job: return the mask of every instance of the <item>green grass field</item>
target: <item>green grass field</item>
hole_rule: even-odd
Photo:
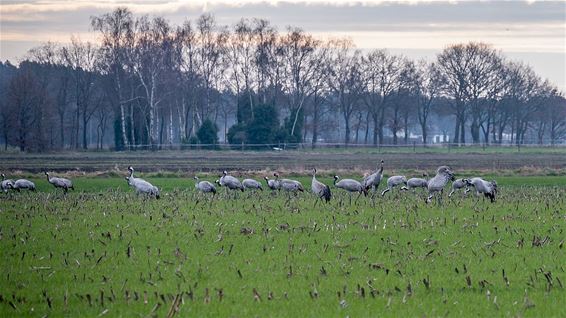
[[[363,198],[349,206],[347,196],[333,187],[333,202],[314,206],[315,199],[307,192],[289,200],[283,193],[273,196],[267,191],[257,194],[241,193],[237,199],[227,198],[223,188],[215,200],[195,195],[193,179],[146,177],[163,190],[161,200],[138,198],[122,178],[74,178],[77,190],[65,196],[51,187],[43,178],[36,181],[38,192],[0,193],[0,316],[68,316],[72,317],[117,316],[169,316],[178,311],[177,316],[369,317],[384,316],[506,316],[565,317],[566,256],[564,246],[566,219],[566,177],[497,177],[500,194],[495,204],[470,196],[445,199],[443,205],[424,205],[424,193],[401,193],[394,191],[374,200]],[[301,177],[303,184],[310,189],[310,178]],[[330,185],[332,180],[327,176],[318,179]]]

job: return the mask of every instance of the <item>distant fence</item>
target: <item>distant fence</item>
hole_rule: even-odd
[[[273,151],[296,150],[296,151],[318,149],[365,149],[369,150],[386,151],[420,152],[424,151],[443,150],[449,152],[453,150],[457,151],[468,150],[489,150],[504,149],[518,151],[522,149],[534,149],[538,148],[549,149],[566,149],[566,143],[556,144],[525,144],[497,143],[491,144],[479,143],[436,143],[426,144],[413,142],[406,144],[387,144],[375,145],[371,144],[317,143],[313,145],[312,143],[291,143],[269,144],[168,144],[155,144],[133,145],[128,146],[126,150],[208,150]]]

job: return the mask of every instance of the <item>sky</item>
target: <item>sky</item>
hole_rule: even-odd
[[[0,4],[0,61],[9,60],[16,64],[29,49],[46,41],[69,42],[72,35],[83,40],[96,41],[96,34],[90,29],[89,18],[106,13],[119,6],[127,6],[136,14],[161,15],[174,24],[180,24],[186,19],[194,20],[204,12],[213,13],[221,25],[232,25],[242,18],[266,18],[282,32],[288,26],[300,27],[319,38],[350,37],[359,49],[385,48],[396,54],[403,54],[414,59],[424,58],[431,60],[447,46],[451,44],[478,41],[489,43],[510,59],[522,61],[530,65],[542,77],[548,79],[566,94],[566,1],[525,1],[521,0],[497,1],[456,1],[425,1],[413,0],[399,1],[369,0],[364,1],[338,0],[319,0],[311,1],[289,0],[221,0],[215,1],[193,0],[171,0],[167,1],[147,0],[3,0]]]

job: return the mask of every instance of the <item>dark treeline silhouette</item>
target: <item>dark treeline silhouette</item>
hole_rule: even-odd
[[[19,64],[0,63],[0,137],[5,149],[17,148],[23,151],[41,151],[63,149],[158,149],[164,145],[232,143],[236,145],[309,143],[314,147],[320,141],[336,141],[374,145],[418,143],[431,143],[433,133],[448,136],[451,143],[513,144],[534,143],[563,143],[566,136],[566,102],[561,92],[549,82],[542,79],[526,64],[509,60],[488,44],[476,43],[455,44],[443,49],[433,61],[414,61],[384,50],[360,51],[347,39],[319,40],[296,26],[279,31],[264,19],[243,19],[231,27],[218,25],[213,15],[206,14],[176,27],[161,17],[135,16],[125,7],[90,19],[91,26],[101,39],[95,44],[72,38],[69,44],[46,43],[29,51]]]

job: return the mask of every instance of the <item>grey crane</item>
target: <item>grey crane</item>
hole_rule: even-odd
[[[268,186],[272,191],[279,190],[280,190],[280,183],[278,179],[270,179],[267,176],[263,178],[265,179]]]
[[[201,181],[200,182],[198,176],[195,176],[194,179],[196,180],[195,183],[195,188],[199,191],[203,193],[212,193],[214,197],[214,195],[217,193],[216,188],[213,183],[210,182],[205,180]]]
[[[240,181],[236,178],[232,176],[228,175],[227,171],[223,171],[223,173],[218,182],[219,185],[225,187],[230,190],[239,190],[243,192],[244,188]],[[234,193],[234,198],[236,197],[236,193]]]
[[[49,183],[51,184],[56,188],[62,188],[64,191],[64,193],[67,193],[68,189],[73,189],[74,191],[74,187],[71,180],[65,178],[57,177],[50,177],[48,172],[44,172],[46,176]]]
[[[428,181],[424,177],[428,176],[426,175],[428,174],[424,173],[422,178],[411,178],[407,180],[407,184],[400,189],[403,190],[408,190],[420,188],[427,188],[428,186]]]
[[[244,191],[244,188],[240,181],[236,178],[232,176],[228,175],[227,171],[223,171],[223,173],[219,180],[219,184],[222,186],[226,187],[231,190],[237,190]]]
[[[156,199],[160,199],[160,192],[158,188],[145,180],[141,178],[134,178],[134,169],[131,165],[128,169],[130,173],[130,176],[125,178],[130,186],[131,186],[135,189],[137,194],[144,194],[150,196],[155,196]]]
[[[242,184],[244,188],[244,189],[257,190],[263,191],[263,189],[261,183],[253,179],[249,178],[242,180]]]
[[[36,187],[34,183],[33,182],[26,179],[19,179],[14,182],[13,189],[17,190],[18,192],[22,189],[27,189],[31,191],[35,191],[36,189]]]
[[[440,203],[441,198],[445,185],[450,181],[454,181],[454,174],[451,169],[447,166],[441,166],[437,169],[436,174],[433,178],[428,181],[428,186],[427,186],[429,194],[426,200],[429,204],[436,193],[440,192],[440,195],[438,201]]]
[[[292,192],[295,193],[300,192],[304,192],[304,188],[300,181],[289,179],[277,179],[279,178],[279,174],[278,173],[274,173],[274,175],[278,181],[281,189],[282,189],[288,192]]]
[[[321,182],[316,179],[316,172],[317,172],[316,168],[313,168],[311,187],[312,192],[316,195],[315,206],[320,198],[320,200],[324,199],[327,204],[331,199],[331,191],[329,186]]]
[[[495,202],[496,200],[497,188],[497,184],[495,180],[491,181],[487,181],[481,178],[477,177],[470,179],[470,184],[474,187],[476,191],[476,195],[478,196],[482,194],[491,200],[491,202]]]
[[[10,179],[6,179],[5,174],[3,173],[1,174],[2,180],[0,184],[0,189],[5,192],[13,188],[14,184],[14,181]]]
[[[387,179],[387,188],[383,191],[382,191],[381,195],[384,196],[385,194],[386,193],[390,191],[395,187],[399,186],[400,185],[407,185],[407,180],[405,176],[402,176],[398,175],[396,176],[392,176]]]
[[[374,193],[376,191],[380,183],[383,178],[384,162],[385,161],[381,160],[381,165],[379,169],[375,172],[365,177],[363,181],[363,184],[367,191],[368,190],[373,189]]]
[[[452,189],[448,196],[449,197],[450,197],[457,191],[463,188],[465,188],[464,193],[464,195],[468,193],[470,191],[469,186],[471,186],[470,179],[464,178],[459,178],[461,179],[456,179],[452,184]]]
[[[354,191],[359,193],[357,198],[356,199],[356,203],[362,193],[366,196],[367,196],[367,189],[359,182],[355,180],[351,179],[343,179],[339,181],[340,177],[336,175],[335,177],[334,175],[334,186],[338,188],[342,189],[348,192],[349,194],[349,201],[351,205],[351,195]]]

